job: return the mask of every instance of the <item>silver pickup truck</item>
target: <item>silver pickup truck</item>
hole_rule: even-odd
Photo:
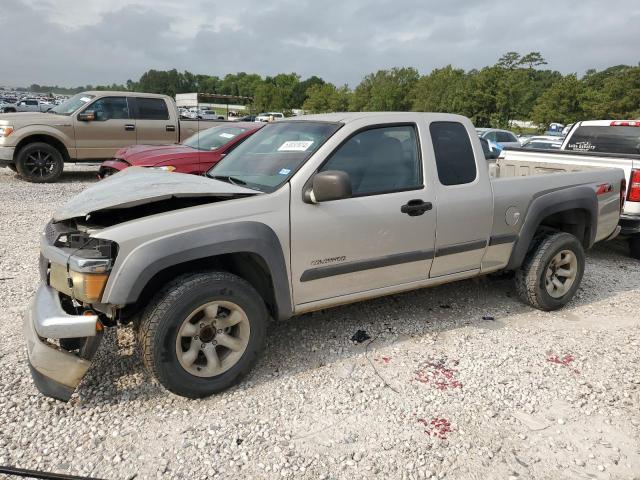
[[[176,394],[192,398],[206,396],[231,386],[250,370],[264,343],[269,318],[285,319],[302,313],[505,270],[514,270],[517,290],[524,301],[541,310],[559,309],[573,297],[583,277],[586,248],[615,234],[621,207],[622,170],[614,169],[540,176],[491,178],[479,139],[469,119],[451,114],[407,113],[349,113],[299,117],[269,124],[239,146],[204,177],[130,168],[89,188],[56,211],[41,236],[40,285],[26,313],[24,328],[32,377],[43,394],[67,400],[87,370],[104,329],[130,323],[136,329],[144,363],[162,385]]]

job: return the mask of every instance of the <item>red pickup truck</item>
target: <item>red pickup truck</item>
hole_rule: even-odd
[[[152,168],[181,173],[194,174],[203,174],[222,159],[228,153],[250,136],[262,128],[265,124],[249,122],[238,122],[221,125],[198,132],[180,144],[164,145],[137,145],[120,149],[113,159],[103,162],[99,170],[98,176],[102,179],[131,166],[136,166]]]

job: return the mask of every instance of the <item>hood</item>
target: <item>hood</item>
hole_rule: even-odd
[[[181,198],[232,197],[236,195],[255,195],[261,193],[257,191],[205,177],[187,174],[173,173],[137,167],[130,167],[119,173],[95,184],[73,198],[66,204],[56,210],[53,216],[53,221],[57,222],[78,217],[83,217],[102,210],[124,209],[175,198]]]
[[[119,150],[115,156],[115,158],[123,160],[133,166],[139,165],[142,166],[151,166],[168,161],[184,159],[196,159],[211,152],[200,151],[184,145],[175,145],[136,145]]]
[[[47,125],[63,123],[71,125],[73,120],[67,116],[48,113],[32,112],[19,112],[17,113],[6,113],[0,114],[0,122],[3,124],[8,124],[13,125],[15,129],[17,129],[23,126],[37,124],[47,124]]]

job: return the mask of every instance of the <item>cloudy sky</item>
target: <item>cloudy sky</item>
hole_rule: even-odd
[[[266,0],[13,0],[0,2],[0,40],[3,47],[0,57],[0,85],[54,84],[71,86],[136,80],[147,69],[176,69],[216,75],[244,71],[265,75],[283,72],[296,72],[305,77],[315,74],[335,83],[355,86],[366,73],[395,66],[413,66],[425,74],[434,68],[450,64],[468,69],[492,64],[506,51],[540,51],[549,62],[549,67],[565,73],[626,63],[635,65],[639,63],[640,0],[566,0],[523,2],[508,0]]]

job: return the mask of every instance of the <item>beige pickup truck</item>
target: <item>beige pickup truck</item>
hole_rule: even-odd
[[[73,162],[98,165],[103,161],[110,158],[121,148],[137,144],[170,144],[182,141],[201,129],[210,127],[216,121],[181,120],[174,102],[169,96],[133,92],[87,91],[76,95],[45,113],[36,112],[0,114],[0,167],[8,167],[17,172],[23,179],[33,182],[54,182],[61,176],[65,162]]]

